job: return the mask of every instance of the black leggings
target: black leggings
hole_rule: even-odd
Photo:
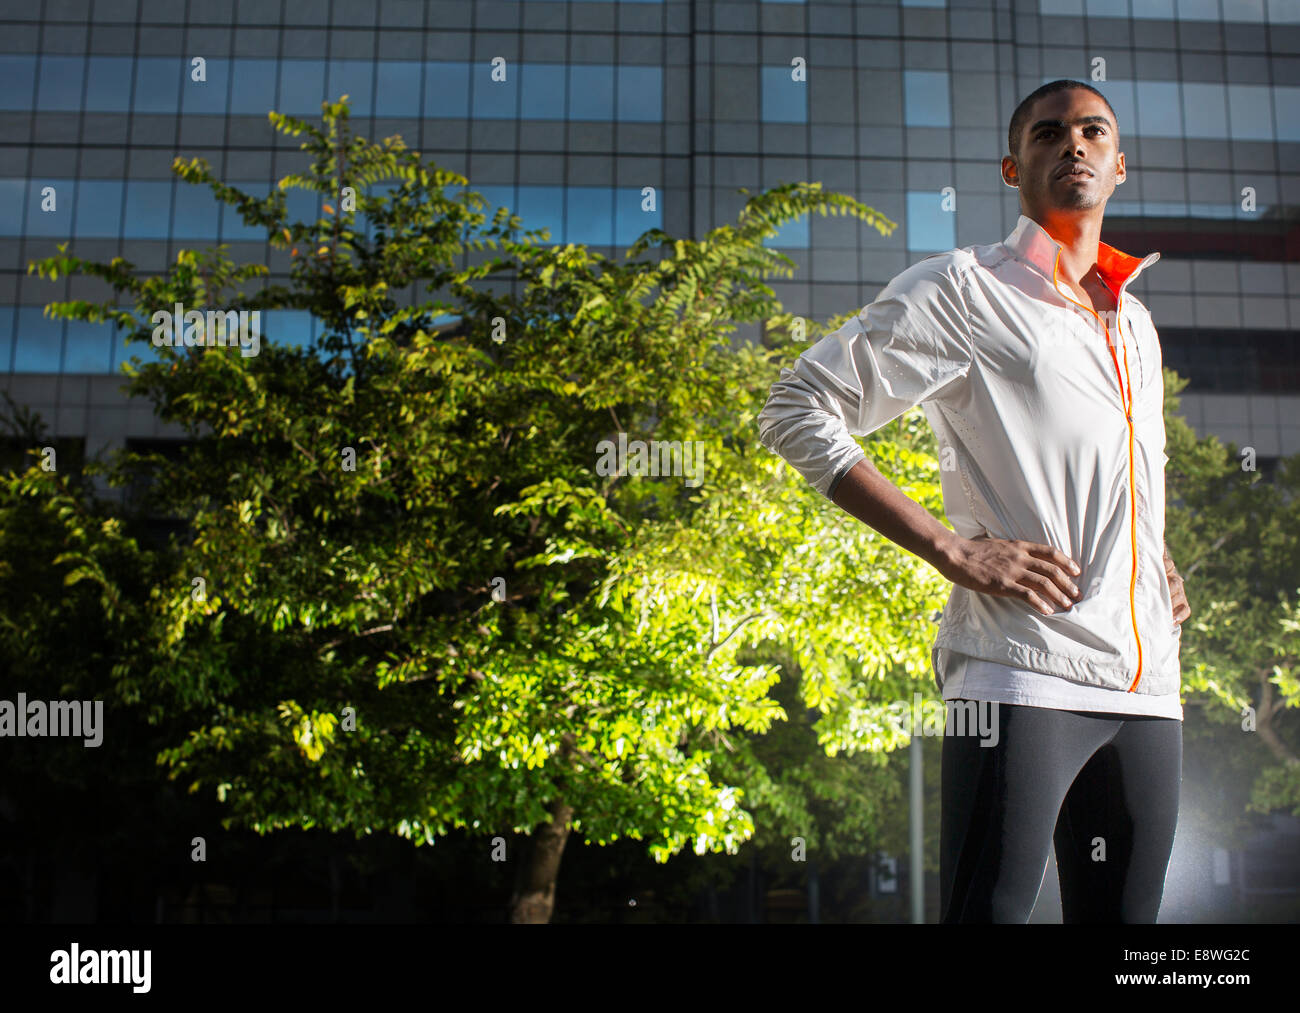
[[[996,745],[982,747],[975,728],[968,734],[954,734],[953,700],[948,702],[948,730],[942,746],[941,915],[942,922],[1026,923],[1032,913],[1046,870],[1049,846],[1055,842],[1064,923],[1154,923],[1159,909],[1178,813],[1182,757],[1182,723],[1177,719],[987,703],[974,703],[998,729]]]

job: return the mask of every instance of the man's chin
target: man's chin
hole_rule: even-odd
[[[1044,203],[1058,210],[1088,210],[1099,207],[1104,207],[1107,199],[1096,194],[1083,192],[1077,190],[1055,196]]]

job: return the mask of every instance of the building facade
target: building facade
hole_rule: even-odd
[[[121,392],[123,359],[152,356],[106,326],[48,320],[41,310],[50,300],[106,299],[109,291],[89,278],[39,280],[26,266],[68,242],[71,254],[99,261],[121,256],[146,273],[162,272],[182,248],[227,243],[234,260],[267,263],[272,283],[288,283],[288,258],[200,188],[176,180],[172,159],[206,157],[219,178],[260,194],[305,165],[296,139],[275,133],[267,110],[317,118],[322,101],[350,95],[354,128],[372,140],[394,135],[559,242],[584,242],[615,258],[649,227],[696,237],[735,218],[749,192],[804,179],[856,197],[901,226],[887,238],[853,218],[817,217],[788,224],[774,241],[801,269],[771,284],[787,308],[821,322],[869,303],[893,276],[931,252],[1001,240],[1016,224],[1020,203],[998,174],[1010,117],[1023,95],[1060,76],[1091,82],[1114,105],[1130,178],[1109,204],[1102,239],[1137,257],[1158,250],[1163,258],[1133,284],[1159,328],[1166,363],[1191,380],[1181,410],[1195,429],[1254,450],[1260,466],[1300,451],[1300,0],[809,0],[805,2],[661,0],[0,0],[0,390],[41,415],[59,444],[86,456],[124,445],[167,447],[183,435]],[[1176,920],[1199,920],[1207,910],[1269,898],[1294,905],[1295,820],[1277,816],[1274,831],[1235,856],[1193,839],[1176,851],[1166,912]],[[306,314],[265,314],[265,340],[304,343],[316,336]],[[315,198],[290,194],[289,211],[307,220],[319,213]],[[1049,872],[1036,920],[1053,920],[1055,876]],[[377,904],[412,905],[404,878]],[[175,901],[187,914],[223,900],[193,895]],[[758,890],[752,874],[742,902],[753,920]],[[94,889],[72,884],[58,893],[82,901]],[[55,906],[54,917],[87,917],[86,909]],[[264,893],[238,899],[245,918]],[[897,898],[898,883],[872,888]]]
[[[471,186],[561,242],[582,241],[616,257],[648,227],[693,237],[734,219],[748,190],[804,179],[856,197],[901,225],[889,238],[851,218],[816,217],[788,224],[772,242],[800,264],[795,278],[772,283],[787,308],[820,321],[866,305],[897,272],[933,251],[1000,240],[1017,222],[1018,194],[999,179],[1009,117],[1024,94],[1059,76],[1089,81],[1115,106],[1130,179],[1109,204],[1102,240],[1139,256],[1158,249],[1164,257],[1132,287],[1155,315],[1167,364],[1191,379],[1181,407],[1195,429],[1253,448],[1262,463],[1300,450],[1300,0],[905,0],[901,2],[592,0],[1,0],[0,30],[0,386],[89,453],[126,442],[177,436],[119,391],[123,358],[151,353],[103,326],[49,320],[41,307],[54,299],[105,298],[104,287],[84,279],[42,281],[25,268],[67,240],[74,255],[105,260],[121,255],[143,272],[160,272],[182,247],[228,242],[234,259],[267,262],[274,282],[287,282],[288,259],[201,188],[173,178],[173,157],[207,157],[218,177],[259,194],[304,165],[296,140],[273,132],[267,110],[316,118],[322,101],[349,94],[355,129],[373,140],[400,133],[413,150],[468,177]],[[313,324],[305,315],[279,314],[264,322],[267,340],[307,340]],[[314,198],[292,194],[289,210],[315,218]]]

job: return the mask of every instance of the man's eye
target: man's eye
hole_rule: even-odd
[[[1049,128],[1041,131],[1037,136],[1038,139],[1051,135],[1055,131]],[[1094,125],[1086,128],[1085,132],[1088,130],[1095,130],[1104,133],[1104,128],[1100,126]]]

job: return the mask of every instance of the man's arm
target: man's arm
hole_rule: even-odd
[[[857,462],[837,484],[831,501],[906,550],[922,558],[955,583],[980,592],[1023,599],[1045,614],[1069,609],[1081,594],[1069,576],[1081,572],[1077,564],[1054,547],[1036,543],[986,538],[965,539],[949,529],[882,475],[868,459]]]
[[[963,382],[975,357],[963,279],[956,264],[928,257],[898,275],[874,302],[804,352],[777,380],[757,421],[761,444],[782,457],[823,495],[897,544],[931,563],[946,578],[973,590],[1022,599],[1045,614],[1070,607],[1079,593],[1067,574],[1081,572],[1067,556],[1049,546],[1027,542],[957,536],[878,472],[852,437],[872,433],[917,404],[944,396],[946,390]]]
[[[757,420],[760,442],[798,471],[817,491],[830,498],[833,481],[866,456],[854,438],[875,432],[920,402],[941,397],[951,384],[954,389],[963,381],[975,357],[964,293],[965,282],[956,266],[937,258],[926,258],[895,277],[877,299],[804,351],[791,366],[782,369]]]
[[[1167,579],[1173,605],[1173,618],[1180,626],[1191,614],[1190,606],[1186,597],[1183,578],[1178,574],[1166,542],[1164,548],[1164,561]]]
[[[927,561],[940,571],[948,564],[958,536],[881,474],[869,460],[862,460],[848,471],[835,487],[832,502],[908,551]]]

